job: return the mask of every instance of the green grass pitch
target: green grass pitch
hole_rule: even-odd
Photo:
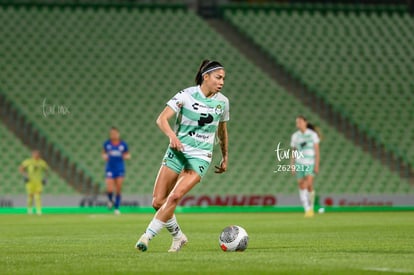
[[[369,212],[351,213],[328,213],[317,215],[312,219],[305,219],[301,213],[233,213],[211,214],[178,214],[178,219],[190,242],[178,253],[167,253],[171,239],[166,229],[151,242],[148,252],[140,253],[134,249],[134,244],[150,220],[151,214],[128,214],[117,216],[106,214],[70,214],[34,216],[20,215],[0,215],[0,274],[186,274],[397,274],[414,274],[414,212]],[[218,237],[222,228],[235,223],[245,228],[249,234],[250,241],[246,252],[221,252],[218,243]]]

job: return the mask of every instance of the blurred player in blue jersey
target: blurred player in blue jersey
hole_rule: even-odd
[[[120,214],[119,208],[121,201],[121,190],[125,175],[125,167],[124,160],[129,160],[131,156],[129,152],[127,143],[120,139],[120,131],[115,127],[111,127],[109,135],[109,140],[104,142],[103,147],[102,157],[106,162],[105,175],[106,173],[106,179],[108,202],[108,206],[110,209],[115,208],[115,214]],[[116,194],[115,197],[115,201],[113,201],[113,194],[114,186]]]

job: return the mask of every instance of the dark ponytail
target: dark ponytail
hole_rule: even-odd
[[[198,70],[196,75],[195,80],[196,85],[201,85],[203,81],[203,74],[208,73],[216,69],[220,69],[224,67],[218,62],[217,61],[203,60]]]
[[[321,132],[320,127],[317,126],[311,123],[302,115],[301,115],[297,117],[303,119],[306,123],[307,124],[307,128],[313,130],[318,136],[320,140],[322,140],[322,136]]]

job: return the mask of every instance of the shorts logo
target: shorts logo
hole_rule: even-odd
[[[167,157],[171,159],[175,158],[174,157],[174,154],[170,152],[168,152]]]
[[[201,173],[203,172],[205,168],[203,167],[205,166],[199,166],[199,169]]]

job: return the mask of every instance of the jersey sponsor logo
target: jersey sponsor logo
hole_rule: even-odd
[[[109,155],[114,157],[118,157],[122,156],[122,152],[118,150],[111,150],[110,152],[109,150]]]
[[[205,141],[209,139],[210,137],[209,135],[196,133],[195,131],[190,131],[188,134],[189,136]]]
[[[219,104],[215,107],[213,107],[201,104],[197,102],[196,102],[191,105],[193,109],[194,110],[198,111],[199,110],[203,112],[210,113],[214,113],[218,115],[222,114],[223,113],[223,109],[221,105]]]
[[[210,114],[205,113],[201,113],[200,115],[200,119],[198,121],[198,125],[202,127],[203,126],[206,124],[212,123],[214,119],[214,117]]]
[[[194,110],[198,110],[199,108],[197,107],[201,105],[198,103],[194,103],[192,106],[192,107]]]

